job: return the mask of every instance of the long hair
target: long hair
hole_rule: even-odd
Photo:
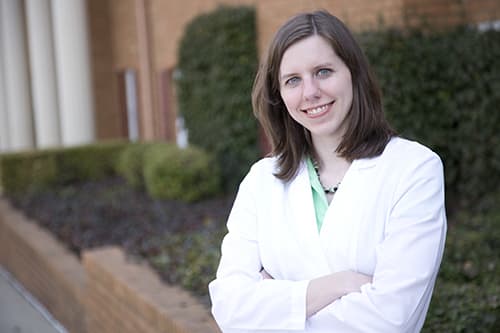
[[[272,155],[278,158],[278,170],[275,176],[286,181],[293,179],[304,156],[312,153],[312,142],[310,132],[301,125],[291,118],[280,95],[279,76],[279,71],[282,58],[286,50],[292,45],[308,37],[317,35],[322,37],[329,42],[335,52],[347,66],[351,73],[353,89],[353,99],[351,108],[346,116],[347,129],[336,151],[341,156],[350,161],[361,158],[373,157],[381,154],[390,138],[396,134],[386,120],[383,111],[380,87],[376,82],[368,61],[362,50],[347,27],[336,17],[325,11],[316,12],[300,14],[291,18],[278,30],[271,43],[255,78],[252,95],[252,101],[254,113],[264,130],[272,145]]]

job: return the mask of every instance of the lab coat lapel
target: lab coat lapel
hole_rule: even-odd
[[[310,261],[308,266],[313,267],[312,276],[324,275],[329,273],[328,262],[321,244],[317,227],[313,200],[312,197],[311,186],[306,165],[303,162],[298,174],[295,178],[289,185],[289,189],[288,193],[289,199],[289,208],[291,212],[290,217],[290,225],[294,230],[294,234],[296,235],[302,251],[307,259]]]
[[[364,201],[364,189],[369,185],[377,158],[365,159],[355,160],[345,175],[341,185],[334,197],[326,213],[320,235],[322,246],[328,254],[328,262],[330,271],[334,272],[343,270],[356,268],[356,250],[358,247],[358,239],[360,224],[366,211],[360,208]]]

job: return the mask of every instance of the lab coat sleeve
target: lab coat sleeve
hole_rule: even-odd
[[[270,330],[275,333],[283,332],[291,330],[304,330],[306,319],[305,299],[308,281],[292,281],[263,279],[260,274],[261,264],[257,239],[257,231],[256,210],[254,196],[256,192],[252,190],[252,183],[249,179],[251,175],[245,178],[240,187],[228,220],[228,232],[222,242],[222,254],[217,273],[216,279],[209,284],[209,290],[212,303],[212,312],[218,324],[224,332],[244,332],[256,330],[263,332]]]
[[[382,332],[387,333],[418,332],[423,324],[430,300],[435,280],[443,254],[446,230],[446,221],[444,205],[444,189],[442,164],[438,156],[433,153],[428,153],[417,163],[403,171],[393,193],[392,206],[385,228],[385,237],[376,250],[376,264],[372,283],[363,285],[360,292],[348,294],[317,313],[317,320],[324,323],[329,322],[334,327],[344,327],[344,330],[332,330],[332,332]]]

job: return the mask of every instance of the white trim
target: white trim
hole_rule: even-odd
[[[478,30],[484,32],[482,31],[495,30],[500,31],[500,19],[496,20],[480,22],[477,25]]]

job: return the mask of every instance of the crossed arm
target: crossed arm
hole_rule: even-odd
[[[347,294],[353,292],[359,292],[361,285],[372,282],[372,277],[367,275],[351,271],[342,271],[313,279],[309,282],[306,295],[306,317],[309,317],[327,306],[334,301]],[[263,268],[260,273],[264,279],[273,279],[273,277]]]

